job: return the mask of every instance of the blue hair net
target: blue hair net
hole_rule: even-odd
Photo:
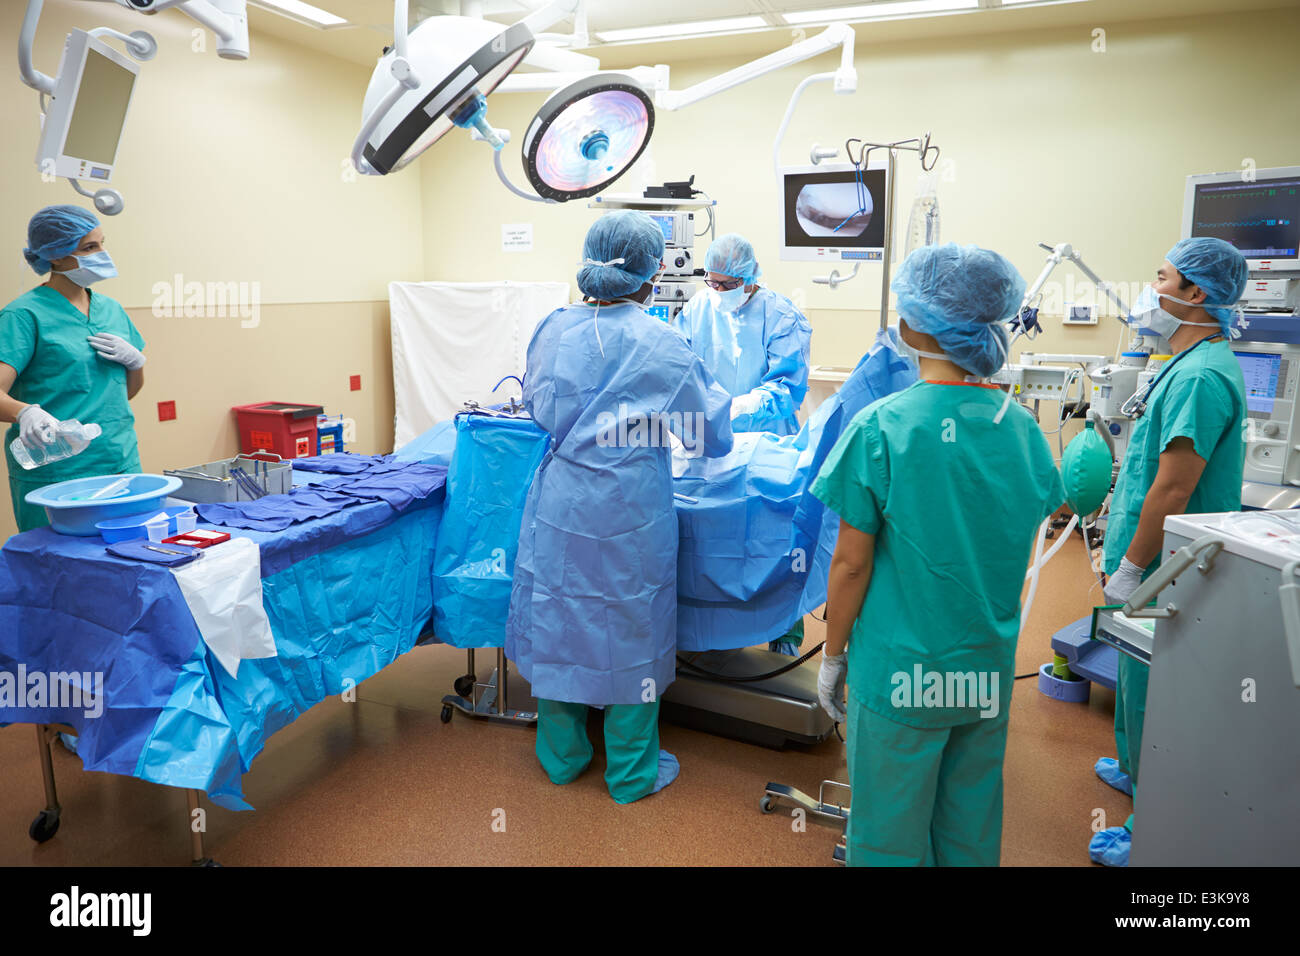
[[[55,205],[45,207],[33,215],[28,225],[28,246],[23,251],[26,261],[39,274],[50,272],[52,260],[57,260],[75,252],[83,238],[100,225],[100,221],[93,213],[75,205]]]
[[[665,245],[662,231],[649,216],[641,212],[625,210],[608,213],[597,219],[587,232],[583,248],[584,264],[577,276],[578,287],[586,295],[596,299],[607,300],[630,295],[656,274],[662,259]]]
[[[705,267],[706,271],[743,279],[746,285],[753,284],[761,274],[752,245],[741,234],[729,233],[719,237],[710,244],[705,259]]]
[[[1005,363],[1008,343],[1007,334],[1000,322],[1016,313],[1025,292],[1025,282],[1012,264],[999,254],[973,245],[946,244],[919,247],[904,260],[890,286],[897,293],[897,312],[914,330],[933,336],[952,361],[979,377],[988,377]]]
[[[1234,323],[1235,314],[1232,308],[1242,296],[1248,279],[1248,267],[1244,256],[1231,244],[1221,239],[1203,237],[1182,239],[1168,252],[1166,259],[1186,278],[1205,291],[1207,303],[1216,303],[1219,307],[1209,305],[1203,306],[1220,324],[1226,334]]]

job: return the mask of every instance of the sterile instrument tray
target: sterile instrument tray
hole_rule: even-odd
[[[272,453],[259,453],[254,455],[241,454],[231,458],[184,469],[164,471],[165,475],[180,479],[183,485],[171,497],[196,503],[224,503],[253,500],[253,496],[231,475],[231,468],[241,468],[256,485],[268,494],[288,493],[293,487],[291,463]]]
[[[1151,660],[1155,627],[1155,621],[1149,618],[1133,619],[1122,614],[1118,607],[1103,606],[1094,608],[1092,638],[1114,647],[1122,653],[1148,664]]]

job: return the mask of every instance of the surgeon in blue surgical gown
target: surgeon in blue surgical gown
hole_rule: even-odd
[[[706,287],[693,297],[672,323],[732,397],[732,428],[736,432],[765,431],[792,436],[800,429],[796,414],[808,390],[811,325],[790,299],[756,282],[761,274],[752,244],[735,233],[722,235],[711,244],[705,257]]]
[[[643,212],[621,211],[603,215],[588,231],[577,281],[586,301],[553,311],[536,329],[528,349],[523,401],[536,423],[552,437],[528,496],[523,517],[506,634],[506,652],[530,683],[539,703],[536,753],[553,783],[568,784],[586,770],[594,755],[586,728],[589,707],[604,708],[607,788],[617,803],[629,803],[664,788],[679,773],[676,758],[658,748],[659,698],[675,677],[678,520],[674,512],[669,433],[689,452],[715,458],[731,450],[730,397],[676,332],[644,311],[652,280],[662,267],[663,236]]]

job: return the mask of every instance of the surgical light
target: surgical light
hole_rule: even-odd
[[[551,95],[534,117],[522,142],[522,159],[529,181],[540,196],[560,202],[590,196],[608,187],[637,161],[650,139],[654,123],[654,109],[649,95],[629,77],[617,73],[592,75],[579,80]]]
[[[395,32],[395,47],[385,53],[376,66],[364,100],[363,125],[353,151],[354,162],[362,172],[384,174],[403,168],[455,126],[474,129],[497,150],[504,144],[485,120],[486,98],[523,60],[535,44],[533,33],[523,21],[506,27],[486,20],[455,16],[435,16],[422,21],[407,37],[403,21]]]

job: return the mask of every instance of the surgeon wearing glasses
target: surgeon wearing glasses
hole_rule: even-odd
[[[752,244],[734,232],[716,238],[705,255],[706,288],[693,297],[672,323],[732,398],[732,427],[735,432],[768,431],[780,435],[795,434],[799,427],[796,414],[808,390],[811,325],[788,298],[756,282],[761,274]]]

